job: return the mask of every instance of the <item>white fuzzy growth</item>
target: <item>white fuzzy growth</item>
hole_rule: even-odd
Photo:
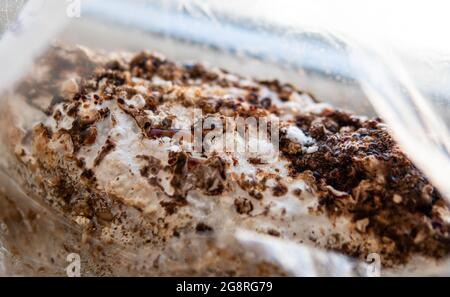
[[[306,149],[306,153],[309,154],[314,153],[318,151],[318,146],[316,145],[312,145],[314,146],[309,147]]]
[[[314,140],[310,137],[305,135],[305,134],[302,130],[295,126],[291,126],[287,128],[286,129],[286,137],[290,140],[303,146],[308,145],[314,144]]]

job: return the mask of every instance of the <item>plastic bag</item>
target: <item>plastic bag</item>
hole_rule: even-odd
[[[448,134],[449,120],[448,116],[449,100],[427,96],[431,92],[436,93],[442,85],[427,84],[427,94],[409,74],[397,54],[389,48],[370,41],[370,36],[364,38],[344,26],[338,26],[338,31],[320,17],[303,18],[298,23],[284,17],[290,3],[278,3],[259,5],[232,1],[225,3],[214,1],[96,1],[30,1],[22,12],[14,29],[5,34],[0,43],[0,55],[5,71],[0,72],[0,91],[7,92],[20,82],[37,59],[56,42],[66,45],[81,45],[89,48],[110,51],[139,51],[145,48],[161,52],[177,61],[202,61],[245,75],[263,78],[275,78],[292,83],[313,94],[322,101],[365,115],[379,115],[384,119],[408,155],[446,197],[450,197],[450,187],[446,180],[450,173],[450,139]],[[369,259],[369,265],[342,255],[315,249],[310,246],[269,238],[243,230],[210,237],[191,238],[186,242],[174,240],[173,245],[162,257],[151,250],[125,250],[119,247],[106,247],[95,241],[88,245],[80,244],[81,232],[35,199],[24,194],[8,170],[10,149],[2,142],[0,162],[8,199],[3,200],[10,212],[2,213],[4,221],[10,224],[5,227],[1,237],[4,273],[24,275],[55,275],[68,273],[64,268],[70,263],[68,255],[75,250],[81,259],[92,259],[101,264],[104,258],[118,258],[116,267],[110,263],[97,267],[90,266],[90,260],[82,264],[84,274],[122,274],[155,275],[190,274],[200,271],[214,275],[214,268],[199,267],[195,260],[210,249],[211,262],[218,253],[229,252],[222,263],[209,263],[218,270],[224,265],[235,266],[248,275],[262,272],[251,268],[246,263],[270,263],[267,274],[313,276],[330,275],[334,276],[379,275],[376,259]],[[384,275],[415,274],[420,266],[422,274],[447,274],[448,267],[444,260],[435,265],[420,259],[405,268],[383,271]],[[12,124],[29,130],[37,118],[31,119],[25,114],[18,117],[23,120]],[[57,248],[49,255],[41,236],[48,236]],[[37,246],[21,244],[18,235],[23,233]],[[192,249],[185,258],[178,258],[177,250]],[[320,4],[308,5],[309,10],[320,9]],[[233,261],[237,254],[240,261]]]

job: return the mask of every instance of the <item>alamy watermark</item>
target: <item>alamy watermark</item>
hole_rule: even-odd
[[[68,5],[66,9],[66,13],[69,18],[80,18],[81,16],[81,0],[66,0],[68,3]]]
[[[369,277],[380,277],[381,273],[381,258],[379,254],[375,253],[370,253],[366,258],[366,264],[367,262],[366,271],[366,276]]]
[[[172,127],[163,129],[155,128],[151,128],[146,132],[149,136],[154,138],[167,136],[171,138],[171,143],[182,145],[188,143],[187,150],[199,154],[206,153],[233,153],[240,156],[260,158],[262,163],[265,161],[274,161],[278,155],[280,139],[280,126],[278,118],[274,117],[229,117],[208,115],[204,118],[201,109],[194,109],[193,125],[188,129],[177,129]]]
[[[69,264],[66,268],[66,273],[68,277],[81,277],[81,258],[79,254],[75,253],[72,253],[68,255],[66,259]]]

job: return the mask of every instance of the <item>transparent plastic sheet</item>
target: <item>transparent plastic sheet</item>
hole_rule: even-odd
[[[64,18],[67,5],[47,0],[53,7],[38,6],[37,1],[28,5],[22,16],[23,25],[21,31],[6,35],[0,44],[0,57],[10,57],[12,51],[19,51],[22,57],[18,66],[15,59],[5,59],[4,64],[12,71],[2,72],[0,90],[7,89],[21,78],[33,60],[55,41],[111,50],[139,51],[147,46],[180,61],[191,60],[207,60],[211,65],[220,66],[244,74],[269,76],[292,82],[316,95],[320,100],[367,115],[378,114],[387,122],[396,138],[413,160],[426,174],[446,197],[450,197],[450,188],[445,178],[450,172],[448,125],[433,109],[433,103],[417,89],[396,57],[369,44],[356,41],[349,36],[332,33],[328,28],[281,28],[251,21],[241,28],[241,19],[233,19],[216,11],[214,6],[202,1],[185,1],[182,6],[175,2],[137,1],[130,5],[145,6],[152,15],[147,21],[127,11],[130,6],[120,1],[91,1],[84,8],[82,20]],[[155,250],[127,250],[122,247],[106,247],[94,240],[88,245],[80,244],[83,232],[76,226],[70,224],[32,197],[26,196],[8,176],[5,148],[2,143],[2,170],[6,171],[3,177],[9,198],[3,203],[11,203],[11,194],[15,205],[6,207],[13,212],[0,214],[11,225],[1,227],[11,231],[2,233],[0,250],[4,258],[0,273],[20,275],[64,275],[67,264],[66,254],[74,248],[84,259],[119,258],[114,269],[110,263],[103,267],[91,267],[86,262],[84,274],[98,275],[99,271],[105,274],[164,275],[200,273],[214,275],[214,270],[203,267],[195,260],[211,249],[211,267],[235,265],[250,275],[257,271],[249,269],[253,263],[271,263],[267,274],[307,276],[340,276],[373,275],[363,262],[332,252],[327,252],[302,244],[282,241],[243,230],[225,232],[212,238],[208,237],[191,238],[188,242],[172,242],[173,246],[165,251],[165,260],[155,264]],[[437,265],[420,260],[405,269],[383,271],[383,275],[415,275],[419,266],[420,274],[441,275],[450,273],[445,259]],[[155,35],[146,43],[141,40],[141,33],[131,34],[118,45],[113,41],[95,34],[113,32],[127,33],[127,26],[136,27]],[[225,250],[229,253],[222,263],[213,263],[214,253],[220,254]],[[48,254],[48,242],[43,245],[42,236],[61,248]],[[31,213],[41,214],[36,222],[30,223],[27,217]],[[184,258],[177,257],[178,252],[185,249],[193,251]],[[181,49],[175,46],[180,38],[190,42]],[[20,239],[27,241],[31,238],[38,246],[19,244]],[[49,29],[37,36],[36,27]],[[94,24],[99,31],[88,34]],[[171,21],[181,24],[185,26],[171,26]],[[236,44],[236,38],[248,41]],[[10,243],[18,243],[16,248]],[[236,257],[241,260],[232,262]],[[73,246],[67,251],[67,245]]]

